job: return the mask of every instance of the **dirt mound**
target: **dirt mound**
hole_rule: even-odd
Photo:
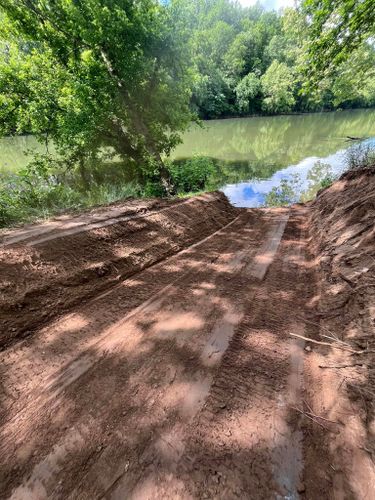
[[[226,225],[238,215],[239,210],[231,206],[223,194],[216,192],[181,201],[153,201],[148,203],[141,200],[109,207],[73,218],[62,217],[41,225],[31,226],[22,229],[3,233],[3,240],[0,249],[0,309],[0,348],[29,333],[47,320],[105,290],[117,282],[125,279],[206,237]]]
[[[328,480],[326,471],[331,469],[335,471],[332,483],[338,497],[353,498],[372,497],[375,478],[372,459],[375,455],[374,422],[375,395],[374,391],[375,375],[375,169],[349,172],[329,188],[323,191],[311,205],[311,231],[313,251],[317,257],[317,317],[312,323],[317,325],[316,334],[320,341],[332,342],[335,347],[327,351],[326,347],[313,346],[308,365],[310,401],[318,414],[327,414],[331,421],[338,422],[333,433],[322,431],[319,438],[315,424],[314,438],[306,439],[310,464],[319,463],[322,471],[320,484],[315,487],[321,488]],[[321,497],[318,489],[309,493],[314,497]]]

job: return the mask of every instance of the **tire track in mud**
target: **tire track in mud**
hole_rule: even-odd
[[[185,442],[188,435],[186,429],[181,428],[181,422],[178,422],[176,431],[173,427],[161,438],[164,446],[160,447],[160,438],[147,449],[150,464],[147,469],[136,482],[124,474],[121,478],[117,478],[113,486],[109,488],[104,497],[115,499],[129,498],[134,500],[149,498],[191,498],[179,476],[178,469],[180,460],[186,460],[185,449]],[[184,424],[191,424],[195,416],[203,406],[208,395],[212,396],[216,388],[210,390],[215,374],[220,366],[220,374],[224,368],[220,363],[222,356],[226,358],[228,354],[224,354],[237,326],[241,321],[244,315],[244,306],[239,304],[236,307],[229,308],[220,322],[217,322],[201,353],[200,358],[202,365],[214,369],[209,376],[202,377],[198,383],[201,398],[196,400],[194,405],[190,404],[191,414]],[[237,271],[233,273],[230,289],[235,296],[240,296],[246,289],[246,283],[253,274],[255,269],[264,276],[272,262],[290,215],[286,214],[275,218],[269,229],[265,239],[265,243],[257,251],[251,261],[241,266],[242,257],[235,256],[232,261]],[[229,362],[226,376],[229,380],[233,379],[231,362]],[[223,398],[220,399],[217,409],[223,406]],[[187,457],[190,462],[191,457]]]
[[[303,292],[303,285],[306,272],[303,256],[304,242],[303,213],[291,217],[277,257],[273,263],[264,282],[254,287],[249,296],[247,313],[236,331],[224,356],[205,405],[190,428],[186,451],[181,461],[177,476],[181,485],[175,489],[175,493],[195,498],[298,498],[304,487],[302,480],[303,465],[302,456],[302,436],[298,421],[291,410],[291,406],[298,406],[301,400],[303,357],[303,346],[288,336],[289,331],[303,334],[303,324],[295,318],[297,312],[302,316],[306,297]],[[170,490],[169,485],[163,493]]]
[[[286,219],[266,215],[253,226],[239,228],[207,242],[200,251],[210,255],[210,245],[218,257],[204,270],[198,263],[193,272],[147,311],[142,313],[143,331],[132,339],[133,345],[120,336],[109,334],[103,342],[103,350],[96,353],[96,363],[80,374],[79,378],[66,387],[58,398],[52,393],[52,401],[48,398],[24,409],[24,419],[31,417],[34,427],[31,434],[42,435],[43,428],[51,425],[64,404],[73,412],[68,420],[73,426],[69,432],[54,432],[44,438],[46,446],[37,452],[36,457],[44,456],[43,462],[32,460],[35,466],[19,472],[20,478],[32,474],[28,482],[22,481],[23,486],[14,492],[14,498],[26,490],[29,495],[43,487],[46,495],[54,497],[95,498],[107,489],[112,495],[114,485],[122,489],[121,479],[126,472],[127,490],[135,488],[141,477],[152,477],[154,465],[164,460],[165,467],[174,467],[183,451],[184,428],[201,406],[210,387],[214,371],[220,360],[217,351],[224,351],[235,324],[244,290],[249,286],[249,275],[241,276],[244,267],[251,269],[261,238],[259,232],[270,226],[270,236]],[[30,438],[31,429],[21,428],[18,433],[15,425],[10,424],[3,446],[4,456],[14,453],[21,442]],[[111,379],[107,385],[108,401],[103,393],[98,410],[103,411],[102,405],[108,403],[111,411],[105,410],[106,416],[96,416],[86,409],[93,405],[96,387],[106,387],[102,377]],[[127,423],[118,415],[118,404],[129,397],[134,400]],[[76,450],[69,448],[70,431],[83,437],[87,450]],[[100,443],[97,448],[90,446],[103,441],[103,428],[105,422],[116,430],[116,437],[108,438],[104,448]],[[121,376],[126,374],[128,378],[136,377],[123,392],[119,392]],[[192,325],[192,331],[176,337],[186,321]],[[195,322],[200,314],[210,311],[211,317],[205,318],[205,325]],[[133,325],[127,325],[128,334],[140,328],[133,317]],[[59,468],[51,466],[57,453],[60,458]],[[136,430],[142,435],[131,444],[131,436]],[[126,359],[135,353],[135,349],[142,351],[134,361]],[[77,485],[77,469],[82,477],[78,490],[71,490]],[[152,429],[151,447],[149,431],[142,436],[143,427]],[[172,460],[163,447],[174,449]],[[239,306],[228,300],[233,294]],[[224,316],[227,326],[223,331],[221,320]],[[176,364],[172,355],[182,356]],[[63,485],[58,483],[59,474],[64,478]],[[150,317],[156,317],[156,324],[150,324]],[[61,457],[61,449],[67,450],[65,458]],[[46,476],[41,475],[41,471],[51,470]],[[117,365],[115,370],[112,362],[115,356]],[[158,384],[149,383],[156,376]],[[187,296],[181,303],[181,293]],[[201,358],[208,343],[209,349]],[[198,315],[191,314],[197,307]],[[92,443],[86,442],[90,435]],[[103,301],[112,299],[104,296]],[[129,438],[122,438],[130,432]],[[144,339],[146,333],[151,337]],[[119,381],[114,384],[113,377]]]
[[[51,411],[49,400],[45,396],[49,394],[48,390],[44,391],[43,390],[38,392],[40,393],[40,398],[35,397],[35,394],[23,395],[25,400],[29,400],[31,401],[21,413],[17,412],[15,416],[14,424],[10,423],[5,430],[3,427],[3,437],[5,438],[4,433],[8,434],[8,438],[2,440],[2,450],[6,456],[6,451],[9,446],[9,453],[13,447],[13,452],[17,450],[17,441],[19,446],[30,438],[30,433],[33,434],[33,429],[27,430],[27,426],[23,425],[19,426],[16,422],[28,421],[37,423],[35,422],[43,421],[43,412],[47,414],[44,418],[44,422],[48,421]],[[207,265],[210,260],[214,260],[224,252],[227,251],[230,258],[230,248],[232,245],[233,251],[238,245],[236,241],[231,242],[230,235],[226,235],[229,236],[229,241],[225,241],[225,238],[206,242],[203,252],[199,248],[194,250],[194,257],[197,261],[193,262],[194,266],[190,266],[194,269],[194,267],[199,267],[199,262],[202,261],[208,260]],[[52,409],[55,411],[64,400],[64,395],[61,395],[60,402],[56,399]],[[106,301],[111,300],[111,296],[98,302],[98,307],[101,308],[105,307]],[[58,384],[53,385],[53,381],[56,381],[56,377],[50,377],[50,389],[58,389]],[[260,226],[265,220],[255,223],[254,227]],[[25,378],[34,376],[32,373],[26,373]],[[242,222],[238,225],[242,232]],[[16,440],[16,445],[12,446],[13,440]],[[81,366],[78,359],[78,362],[75,362],[77,366]],[[231,234],[237,235],[236,231],[232,231]],[[52,392],[52,399],[57,396]],[[97,354],[95,351],[93,353],[98,360]],[[43,411],[43,404],[47,408]],[[19,389],[22,395],[22,386]],[[66,386],[63,390],[66,391]],[[218,240],[220,244],[218,247]],[[187,257],[186,258],[186,262],[188,262]],[[67,380],[69,383],[69,376]]]
[[[159,200],[150,202],[145,201],[143,206],[139,206],[138,199],[134,204],[130,203],[123,203],[119,206],[109,207],[98,212],[92,211],[85,215],[77,216],[72,219],[67,216],[63,216],[47,222],[18,230],[9,231],[5,233],[0,241],[0,246],[4,247],[24,242],[29,246],[39,244],[59,238],[115,224],[119,222],[125,222],[158,214],[169,209],[173,206],[189,203],[194,199],[185,200],[175,200],[172,204],[169,199],[166,207]],[[194,198],[204,199],[204,194],[199,197]],[[126,211],[127,215],[123,215]]]

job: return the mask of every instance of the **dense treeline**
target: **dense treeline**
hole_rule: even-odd
[[[194,76],[192,91],[192,106],[201,118],[219,118],[227,115],[274,114],[373,106],[375,102],[375,74],[373,70],[375,66],[375,53],[374,46],[364,41],[331,71],[324,74],[312,85],[308,85],[311,76],[308,71],[311,43],[311,30],[305,10],[288,8],[279,13],[265,11],[259,4],[245,9],[239,3],[228,0],[181,0],[178,4],[178,15],[184,24],[189,26],[192,55],[191,64]],[[315,52],[312,59],[316,62],[318,56]]]

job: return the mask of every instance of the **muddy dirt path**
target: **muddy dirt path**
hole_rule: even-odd
[[[245,211],[220,231],[191,248],[139,274],[57,320],[40,331],[28,343],[9,349],[2,354],[3,387],[1,443],[3,495],[15,498],[155,498],[200,496],[205,491],[214,495],[218,484],[223,498],[233,494],[247,495],[258,483],[260,499],[264,492],[297,495],[302,469],[300,436],[287,423],[287,405],[298,400],[301,382],[301,346],[282,332],[288,328],[299,329],[299,324],[290,324],[287,308],[303,307],[305,296],[299,292],[298,283],[303,284],[302,269],[304,261],[303,209],[262,212]],[[254,442],[252,436],[259,441],[257,462],[261,472],[253,469]],[[248,383],[252,385],[251,402],[246,395]]]
[[[136,273],[40,327],[29,337],[0,352],[0,497],[16,499],[96,499],[241,498],[252,499],[343,498],[344,483],[339,487],[330,479],[332,461],[325,438],[327,434],[299,413],[311,389],[308,385],[319,370],[314,356],[307,362],[304,341],[289,334],[316,336],[311,319],[317,304],[316,265],[309,254],[308,207],[295,206],[290,209],[242,210],[186,249]],[[319,450],[325,450],[324,458],[320,461]]]

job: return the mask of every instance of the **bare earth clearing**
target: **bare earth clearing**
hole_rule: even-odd
[[[375,171],[348,175],[320,194],[313,203],[284,209],[235,209],[221,193],[214,193],[178,202],[134,201],[105,208],[73,218],[62,217],[46,223],[3,233],[0,250],[0,497],[18,499],[131,499],[202,498],[375,499],[374,442],[375,266]]]

